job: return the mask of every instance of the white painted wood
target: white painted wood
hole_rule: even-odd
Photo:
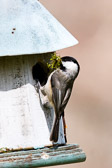
[[[44,59],[48,60],[49,54],[44,54],[46,55],[35,55],[23,56],[5,57],[1,57],[0,60],[0,148],[21,148],[34,147],[34,148],[52,144],[49,139],[53,120],[54,112],[53,110],[49,111],[43,111],[40,105],[39,97],[34,86],[35,82],[32,77],[32,68],[35,63],[39,60],[44,60]],[[59,139],[58,143],[65,143],[63,133],[63,127],[62,122],[61,120],[60,127]]]

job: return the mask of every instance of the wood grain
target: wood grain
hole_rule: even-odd
[[[54,111],[53,110],[43,111],[43,110],[40,105],[39,97],[34,86],[35,82],[32,77],[32,68],[37,62],[41,60],[46,61],[50,58],[50,54],[41,54],[39,55],[30,55],[7,57],[1,57],[0,60],[0,148],[10,148],[8,149],[17,148],[24,148],[32,146],[33,147],[37,147],[41,146],[50,145],[52,144],[49,139],[51,128],[52,127]],[[63,143],[63,137],[61,137],[59,141],[61,141],[58,143]],[[61,129],[59,133],[63,135],[63,129]]]

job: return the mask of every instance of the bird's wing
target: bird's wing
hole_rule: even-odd
[[[67,103],[71,93],[71,89],[67,88],[66,89],[66,84],[64,84],[68,81],[66,81],[66,77],[62,75],[61,74],[61,78],[58,73],[59,72],[55,73],[54,73],[51,78],[52,90],[53,101],[55,106],[55,110],[60,113],[59,115],[61,115],[62,111],[63,113],[65,107]]]
[[[68,101],[70,97],[72,88],[68,88],[66,91],[66,93],[62,103],[61,108],[64,109],[65,108]]]

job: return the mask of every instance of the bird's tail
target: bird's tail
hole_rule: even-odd
[[[50,137],[50,141],[57,142],[58,140],[59,128],[59,124],[60,118],[58,117],[56,117],[54,122],[53,126]]]

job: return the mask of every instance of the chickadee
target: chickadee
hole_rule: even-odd
[[[66,142],[66,130],[65,125],[64,110],[70,97],[72,90],[74,81],[78,75],[80,68],[79,64],[78,64],[77,60],[72,57],[68,56],[66,56],[61,58],[62,60],[62,62],[59,68],[53,71],[48,78],[46,84],[42,86],[38,78],[38,83],[40,98],[43,99],[42,101],[45,102],[48,100],[48,106],[53,108],[55,112],[55,116],[53,126],[51,131],[50,140],[51,141],[56,142],[58,141],[59,127],[59,123],[62,116],[63,120],[64,129],[65,139]],[[45,101],[43,100],[45,99]]]

